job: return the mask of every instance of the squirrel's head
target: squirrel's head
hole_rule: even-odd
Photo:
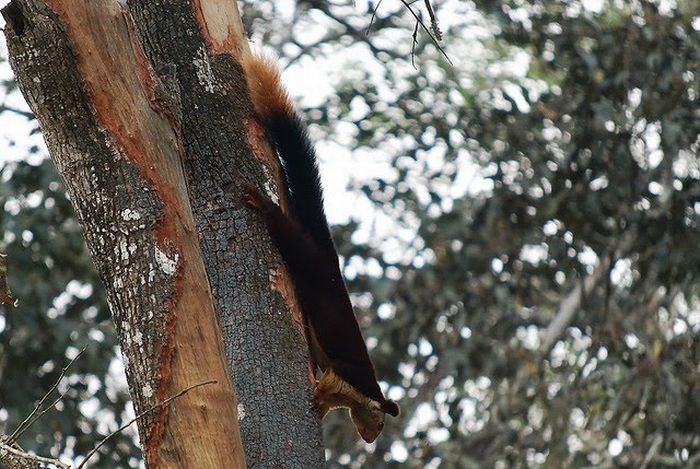
[[[399,406],[394,401],[386,400],[378,406],[376,401],[367,399],[363,402],[361,401],[350,407],[350,416],[364,442],[371,443],[376,440],[383,430],[386,413],[395,417],[399,415]]]
[[[374,407],[370,407],[358,405],[359,406],[353,406],[350,410],[350,416],[358,432],[364,441],[368,443],[374,442],[383,430],[385,418],[385,413],[382,409]]]
[[[381,402],[370,398],[361,393],[355,388],[344,380],[330,368],[325,371],[323,376],[316,385],[314,393],[315,399],[319,407],[320,417],[323,418],[329,410],[336,408],[349,408],[350,416],[358,432],[364,441],[368,443],[374,442],[383,430],[386,414],[398,416],[400,411],[398,405],[394,401],[382,398]]]

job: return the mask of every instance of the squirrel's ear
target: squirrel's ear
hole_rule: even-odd
[[[385,400],[383,404],[382,405],[382,411],[394,417],[395,417],[399,416],[400,412],[400,408],[397,403],[391,400]]]

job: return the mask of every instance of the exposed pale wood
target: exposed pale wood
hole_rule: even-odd
[[[228,0],[192,0],[192,6],[203,36],[211,53],[229,53],[237,57],[241,50],[245,50],[249,48],[238,8],[237,2]]]

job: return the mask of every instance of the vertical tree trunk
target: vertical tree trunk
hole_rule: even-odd
[[[253,120],[244,76],[235,58],[247,46],[234,0],[13,0],[3,11],[11,63],[21,89],[40,122],[53,160],[64,180],[106,290],[121,343],[130,389],[137,413],[193,384],[216,378],[217,384],[200,387],[138,421],[143,450],[148,467],[244,467],[244,457],[250,467],[322,467],[323,461],[319,421],[311,407],[312,374],[300,313],[288,278],[259,221],[243,207],[238,193],[243,183],[257,182],[280,194],[280,168],[257,123]]]

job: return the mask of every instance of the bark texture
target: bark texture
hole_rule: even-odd
[[[320,425],[311,404],[312,373],[301,318],[289,281],[260,221],[242,205],[239,194],[242,183],[253,183],[279,194],[280,168],[252,115],[244,77],[235,59],[242,47],[247,47],[235,1],[221,0],[146,0],[125,2],[116,0],[14,0],[3,10],[10,61],[21,89],[40,122],[53,160],[62,176],[103,281],[120,338],[130,389],[137,413],[198,382],[216,378],[216,385],[201,387],[140,420],[138,425],[148,467],[244,467],[239,423],[248,467],[319,467],[323,466]]]

